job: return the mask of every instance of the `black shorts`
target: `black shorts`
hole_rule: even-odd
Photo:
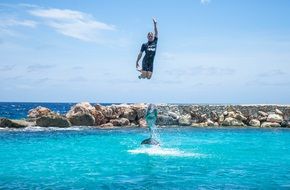
[[[142,64],[142,70],[144,71],[148,71],[153,72],[153,59],[143,59]]]

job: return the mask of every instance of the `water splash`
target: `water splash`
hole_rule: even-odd
[[[166,156],[183,157],[195,157],[199,158],[201,157],[205,157],[205,155],[198,153],[185,152],[178,149],[168,148],[162,148],[158,146],[152,146],[150,147],[143,147],[131,150],[128,150],[129,153],[134,154],[144,154],[152,156]]]
[[[155,125],[157,118],[157,109],[155,105],[153,104],[149,104],[148,108],[147,109],[145,118],[150,132],[150,138],[153,138],[158,140],[158,137],[156,133],[156,125]]]

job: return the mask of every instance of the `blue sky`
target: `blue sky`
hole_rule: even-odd
[[[17,1],[13,0],[2,1],[0,3],[0,101],[59,102],[77,102],[81,101],[98,102],[134,102],[171,103],[197,103],[286,104],[290,104],[290,0],[237,0],[233,1],[225,0],[202,0],[164,1],[98,0],[94,1],[84,0]],[[139,80],[135,67],[135,62],[142,43],[147,42],[146,33],[153,30],[152,16],[158,20],[159,38],[157,53],[155,59],[153,76],[151,80]]]

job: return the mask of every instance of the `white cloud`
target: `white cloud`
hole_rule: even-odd
[[[31,28],[36,27],[37,23],[35,21],[29,20],[18,20],[13,18],[9,18],[7,19],[1,19],[0,23],[0,27],[5,27],[18,26],[31,27],[33,27]]]
[[[201,0],[201,2],[200,0],[201,4],[205,5],[210,3],[211,0]]]
[[[54,29],[58,32],[64,35],[75,38],[80,40],[94,42],[99,42],[102,40],[98,36],[98,32],[102,30],[115,30],[115,27],[102,22],[97,21],[90,15],[82,12],[65,9],[49,9],[37,8],[28,12],[32,15],[44,19],[46,24]]]

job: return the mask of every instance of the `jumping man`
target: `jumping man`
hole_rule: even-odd
[[[158,36],[157,26],[157,22],[154,18],[153,20],[154,28],[154,35],[153,32],[149,32],[147,35],[148,42],[143,44],[142,45],[140,52],[138,55],[136,63],[136,67],[137,71],[141,72],[140,76],[138,76],[139,79],[144,78],[150,79],[152,76],[153,68],[153,64],[157,46]],[[140,69],[139,63],[138,63],[141,58],[144,51],[145,51],[145,55],[142,61],[142,69]]]

